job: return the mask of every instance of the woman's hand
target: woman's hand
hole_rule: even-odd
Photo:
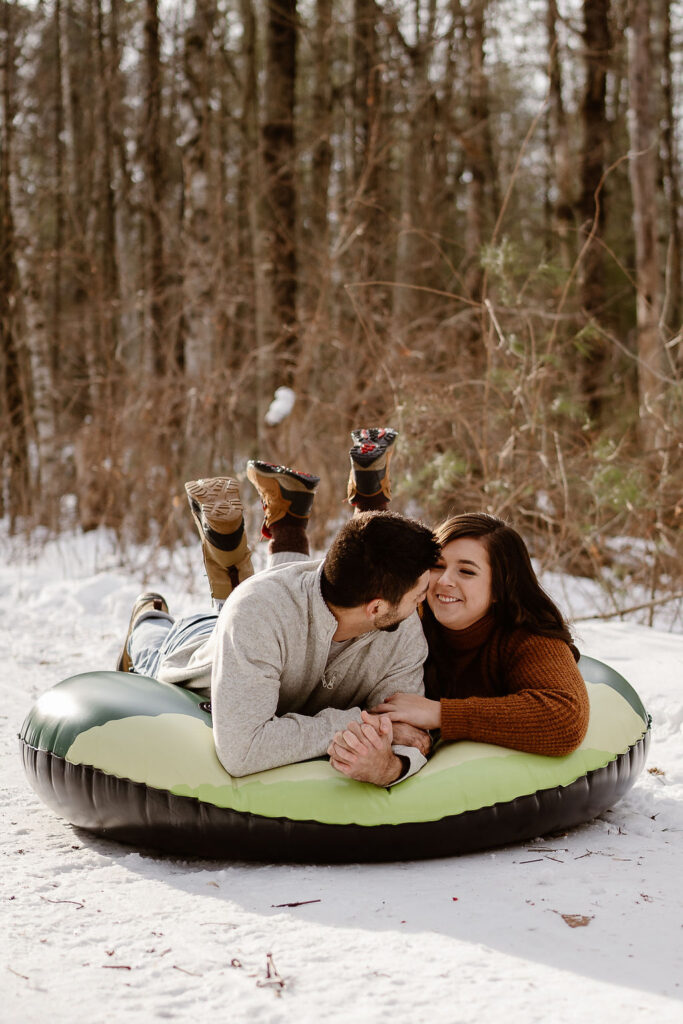
[[[405,722],[422,729],[435,729],[441,727],[441,712],[440,701],[431,700],[416,694],[401,692],[389,696],[382,704],[370,709],[372,714],[386,714],[392,721]]]

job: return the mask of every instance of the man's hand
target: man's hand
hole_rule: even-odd
[[[403,773],[403,762],[392,750],[393,731],[391,722],[386,716],[378,716],[373,719],[367,712],[362,711],[362,722],[352,722],[346,730],[336,734],[328,749],[332,766],[345,775],[358,781],[370,782],[378,786],[386,786],[395,781]]]
[[[393,736],[393,743],[417,748],[426,758],[431,751],[432,745],[432,739],[429,732],[404,722],[392,722]]]

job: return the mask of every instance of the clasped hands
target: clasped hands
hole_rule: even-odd
[[[378,786],[386,786],[397,780],[404,770],[401,758],[392,751],[392,743],[416,747],[426,756],[431,748],[431,738],[427,732],[405,722],[392,722],[387,714],[371,714],[362,710],[361,721],[351,722],[347,728],[335,735],[328,749],[331,764],[337,770],[355,780],[373,783]]]

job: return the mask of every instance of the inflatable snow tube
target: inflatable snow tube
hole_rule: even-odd
[[[42,695],[25,720],[20,737],[25,770],[34,789],[47,805],[74,825],[118,841],[186,856],[273,861],[338,862],[408,859],[454,855],[523,840],[575,826],[607,810],[630,789],[644,765],[649,743],[649,718],[637,694],[622,676],[597,660],[582,658],[580,663],[591,701],[590,723],[584,743],[570,755],[553,758],[468,741],[439,744],[429,762],[418,774],[390,790],[352,781],[335,772],[323,758],[234,779],[217,760],[212,736],[210,706],[191,691],[132,674],[96,672],[70,677]]]

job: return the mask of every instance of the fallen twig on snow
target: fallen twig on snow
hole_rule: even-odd
[[[278,996],[285,986],[285,981],[279,974],[274,964],[272,954],[269,953],[265,955],[267,960],[266,973],[266,980],[257,981],[257,987],[276,986]]]
[[[79,909],[84,909],[85,904],[77,901],[71,900],[58,900],[52,899],[39,895],[39,898],[46,902],[54,904],[71,904],[75,905]]]
[[[321,902],[321,899],[315,899],[311,900],[302,901],[286,903],[275,905],[271,905],[271,908],[286,908],[302,906],[304,905]]]

